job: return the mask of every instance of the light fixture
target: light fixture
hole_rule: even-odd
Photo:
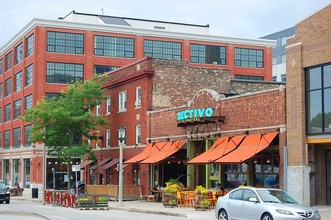
[[[270,159],[266,159],[268,160],[265,162],[270,163]]]
[[[170,164],[170,161],[169,161],[166,163]]]
[[[254,161],[254,164],[258,163],[257,162],[256,158]]]

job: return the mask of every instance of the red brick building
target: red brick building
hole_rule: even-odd
[[[203,74],[211,69],[228,71],[228,77],[265,81],[271,80],[271,56],[273,41],[258,39],[259,40],[213,36],[208,33],[209,25],[197,25],[137,19],[78,13],[74,11],[63,18],[52,20],[34,19],[28,24],[0,49],[0,89],[1,93],[0,108],[0,142],[2,149],[0,153],[0,178],[12,187],[18,182],[21,186],[28,189],[33,182],[40,187],[43,181],[42,172],[44,165],[47,167],[47,188],[52,188],[52,169],[56,174],[57,184],[55,188],[65,186],[68,177],[64,173],[66,165],[58,163],[55,158],[48,156],[44,164],[43,159],[43,144],[29,143],[27,138],[30,131],[30,126],[17,117],[24,115],[24,110],[35,106],[38,100],[46,96],[58,95],[60,90],[65,90],[72,80],[87,80],[95,73],[100,74],[129,64],[146,56],[165,59],[184,60],[188,63],[187,67],[202,67],[201,76],[195,76],[203,78]],[[104,140],[96,151],[104,154],[104,148],[118,148],[117,133],[115,127],[101,132]],[[136,90],[134,83],[127,88],[127,105],[133,108],[135,103],[131,102]],[[175,102],[160,99],[157,104],[161,107],[178,105],[188,97],[183,97]],[[169,79],[173,88],[181,87],[181,82],[191,77],[189,72],[176,81]],[[145,112],[152,109],[141,109],[137,108],[142,124],[148,122]],[[156,91],[160,90],[159,85],[149,86],[148,76],[141,88]],[[140,144],[146,144],[146,138],[150,133],[142,125]],[[128,122],[139,116],[133,113],[125,118],[111,118],[114,123],[118,120]],[[128,136],[127,146],[135,146],[136,141],[134,136]],[[105,177],[95,177],[92,182],[99,183],[105,183]],[[143,97],[142,102],[155,102],[149,97]],[[71,162],[76,164],[80,162],[78,158]],[[118,79],[118,85],[122,85],[122,79]],[[106,109],[98,109],[103,115]]]
[[[247,183],[251,185],[262,185],[282,188],[283,150],[285,143],[285,88],[279,84],[263,82],[250,82],[231,79],[231,73],[227,70],[198,68],[189,66],[188,61],[181,61],[154,59],[148,57],[135,63],[108,73],[108,79],[104,86],[107,96],[111,97],[111,107],[109,132],[116,135],[117,127],[126,127],[126,145],[124,149],[125,164],[124,173],[124,185],[142,184],[144,193],[150,187],[156,187],[156,183],[162,186],[170,179],[178,179],[187,187],[192,189],[199,184],[210,188],[220,181],[228,188],[234,187],[236,183]],[[210,149],[214,142],[220,138],[234,137],[234,140],[250,139],[254,135],[262,136],[274,132],[274,137],[270,139],[264,150],[250,154],[244,161],[228,162],[217,161],[222,155],[214,157],[212,161],[202,161],[190,163],[192,159]],[[118,182],[116,167],[109,167],[97,169],[97,175],[106,179],[105,183],[114,185]],[[206,109],[206,116],[193,118],[188,120],[179,119],[178,113],[195,109]],[[118,157],[118,148],[103,149],[102,158],[110,158],[110,163]],[[119,101],[123,92],[127,94],[127,105],[124,111],[119,110],[120,106]],[[235,169],[240,169],[240,177],[234,178]],[[140,97],[136,94],[137,88],[140,88]],[[241,155],[235,150],[233,155]],[[117,144],[118,138],[113,140]],[[137,132],[138,126],[141,132]],[[129,144],[133,142],[138,145]]]
[[[290,39],[287,48],[287,90],[286,94],[287,98],[287,130],[288,138],[287,142],[288,150],[288,191],[304,204],[319,205],[331,204],[331,159],[330,155],[331,145],[331,108],[330,104],[331,96],[331,26],[330,21],[331,5],[329,5],[302,21],[295,26],[296,31],[294,37]]]

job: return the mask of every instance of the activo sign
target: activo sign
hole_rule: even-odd
[[[179,112],[178,111],[177,120],[179,121],[183,121],[200,118],[207,117],[212,117],[213,115],[213,109],[209,107],[210,108],[205,108],[195,109],[187,110]]]

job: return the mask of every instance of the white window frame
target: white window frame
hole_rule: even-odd
[[[110,129],[106,129],[106,147],[110,147]]]
[[[287,44],[287,37],[285,36],[283,37],[281,37],[281,46],[286,46]]]
[[[141,125],[136,125],[136,144],[141,144]]]
[[[286,63],[286,54],[282,55],[281,56],[281,63]]]
[[[106,105],[106,115],[109,115],[111,112],[111,97],[109,96],[107,96]]]
[[[135,107],[137,108],[141,108],[141,87],[136,87],[136,92]]]
[[[123,112],[126,111],[126,107],[127,97],[126,91],[123,91],[119,93],[119,112]]]
[[[99,104],[97,105],[96,106],[96,115],[98,115],[99,117],[100,113],[100,104]]]

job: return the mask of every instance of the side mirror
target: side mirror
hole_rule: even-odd
[[[257,203],[259,201],[255,198],[249,198],[249,201],[252,202]]]

